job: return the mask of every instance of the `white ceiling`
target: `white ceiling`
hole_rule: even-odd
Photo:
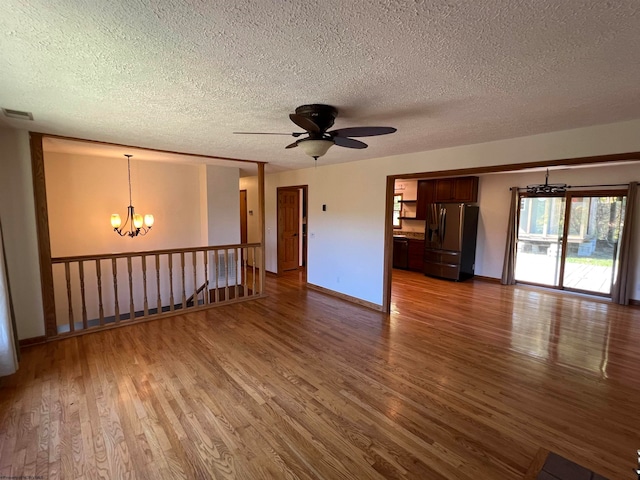
[[[321,2],[260,0],[171,1],[131,0],[3,0],[0,18],[0,107],[33,112],[35,122],[0,117],[0,123],[42,132],[177,151],[271,162],[266,170],[305,168],[314,163],[298,149],[284,150],[292,137],[232,135],[233,131],[299,132],[287,117],[298,104],[327,103],[340,109],[335,128],[364,125],[395,126],[397,134],[365,139],[370,148],[360,151],[333,146],[319,163],[336,163],[640,118],[640,2],[636,0],[511,0],[425,1],[391,0],[325,0]]]

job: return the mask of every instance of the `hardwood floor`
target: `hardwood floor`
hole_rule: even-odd
[[[394,271],[392,315],[388,316],[305,288],[298,283],[299,272],[267,280],[268,298],[25,348],[18,374],[0,379],[0,476],[41,476],[45,478],[109,478],[370,479],[393,478],[438,479],[521,479],[540,448],[549,449],[612,479],[632,479],[640,438],[640,310],[582,296],[475,281],[458,283],[429,279],[415,272]]]

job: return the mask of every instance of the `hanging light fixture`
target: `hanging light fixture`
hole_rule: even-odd
[[[527,185],[526,192],[531,195],[548,195],[565,193],[570,186],[563,184],[549,184],[548,181],[549,173],[549,169],[546,170],[545,183],[543,184],[539,184]]]
[[[154,217],[150,213],[143,216],[135,213],[132,203],[131,186],[130,161],[132,155],[128,154],[123,155],[127,157],[128,169],[129,204],[127,211],[127,220],[122,224],[120,214],[111,214],[111,224],[115,232],[121,236],[128,236],[132,238],[141,235],[146,235],[150,230],[154,223]]]
[[[335,144],[333,140],[329,138],[322,138],[318,139],[312,138],[307,139],[303,139],[296,142],[299,147],[308,155],[312,157],[316,160],[327,152],[329,148]]]

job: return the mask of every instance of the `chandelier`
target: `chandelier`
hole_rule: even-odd
[[[545,182],[546,183],[542,184],[527,185],[526,192],[531,195],[545,195],[558,194],[565,193],[567,188],[570,188],[570,186],[563,184],[549,184],[548,181],[549,173],[549,169],[546,170]]]
[[[154,223],[154,217],[150,213],[143,216],[135,213],[132,203],[131,186],[130,161],[132,155],[128,154],[123,155],[127,157],[128,169],[129,204],[127,211],[127,220],[122,224],[120,214],[111,214],[111,224],[115,232],[121,236],[128,236],[132,238],[141,235],[146,235],[150,230]]]

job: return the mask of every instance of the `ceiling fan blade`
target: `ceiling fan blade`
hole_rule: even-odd
[[[263,132],[231,132],[234,134],[240,134],[261,135],[281,135],[292,136],[296,138],[300,136],[305,134],[306,132],[281,133]]]
[[[374,126],[370,127],[355,127],[338,129],[328,132],[331,135],[335,137],[360,137],[373,136],[384,135],[393,133],[397,131],[397,129],[392,127],[377,127]]]
[[[294,142],[286,146],[285,149],[288,149],[293,148],[298,146],[298,142],[296,142],[298,141]]]
[[[308,132],[319,133],[321,132],[320,128],[313,121],[306,117],[296,114],[290,114],[289,117],[291,121]]]
[[[363,142],[349,138],[343,137],[334,137],[333,140],[336,145],[349,148],[359,149],[363,149],[369,146]]]

